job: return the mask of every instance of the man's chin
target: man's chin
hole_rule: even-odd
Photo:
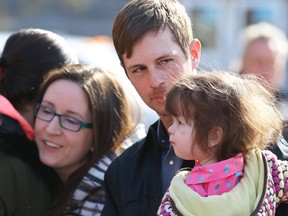
[[[152,109],[159,115],[165,116],[168,115],[168,114],[165,109],[165,104],[161,103],[161,104],[159,103],[157,104],[151,104],[150,108]]]
[[[155,112],[160,116],[165,117],[169,117],[172,115],[167,112],[165,112],[167,111],[162,109]]]

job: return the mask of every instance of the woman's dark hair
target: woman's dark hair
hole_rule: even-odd
[[[0,69],[2,70],[2,74],[0,77],[0,93],[7,98],[18,111],[24,108],[28,104],[33,104],[44,75],[51,70],[72,63],[78,63],[77,57],[66,40],[62,37],[50,31],[30,28],[20,30],[12,34],[6,41],[0,60]]]

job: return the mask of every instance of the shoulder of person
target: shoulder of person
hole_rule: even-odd
[[[288,128],[286,124],[283,129],[282,134],[279,138],[276,143],[275,143],[271,146],[268,147],[268,151],[269,150],[274,154],[276,155],[278,159],[283,160],[288,160],[288,142],[287,144],[288,136]]]
[[[146,136],[142,136],[142,138],[135,142],[123,151],[113,162],[116,161],[127,161],[128,158],[134,159],[136,155],[137,158],[138,153],[142,154],[141,153],[146,146],[151,147],[154,145],[149,143],[156,141],[154,140],[156,139],[155,134],[156,134],[158,121],[156,122],[150,126]]]
[[[156,137],[155,135],[157,130],[157,122],[156,122],[152,125],[151,125],[146,136],[133,144],[125,150],[117,157],[115,158],[109,166],[107,171],[105,175],[109,176],[109,172],[113,175],[118,172],[121,172],[128,169],[126,168],[129,167],[132,169],[131,165],[133,165],[137,167],[137,164],[141,163],[141,165],[144,160],[147,166],[153,163],[147,158],[153,157],[151,152],[155,151],[154,144]]]
[[[287,139],[288,141],[288,120],[286,120],[285,119],[283,128],[282,133],[283,137],[285,140],[284,145],[285,143],[288,149]]]
[[[43,179],[36,175],[30,166],[17,157],[11,156],[4,153],[0,151],[0,184],[1,182],[0,191],[0,215],[12,215],[13,212],[22,216],[30,216],[43,215],[45,210],[49,207],[52,198],[48,188]],[[3,214],[3,209],[5,209],[5,213]]]
[[[11,156],[1,151],[0,152],[0,170],[2,174],[6,173],[3,175],[0,174],[0,176],[8,176],[7,174],[9,173],[17,176],[20,175],[21,177],[21,172],[23,172],[23,170],[29,170],[31,169],[27,164],[17,157],[13,156]]]
[[[117,163],[122,164],[122,163],[127,164],[131,163],[131,160],[134,160],[135,156],[140,149],[141,149],[145,142],[145,138],[142,139],[134,143],[128,147],[118,156],[113,160],[108,169],[112,166]]]
[[[37,190],[37,189],[45,191],[46,186],[43,179],[33,170],[31,166],[22,160],[18,157],[9,155],[0,151],[0,180],[1,184],[0,191],[0,195],[4,195],[1,193],[5,193],[6,190],[15,189],[20,193],[28,193],[29,190]],[[9,192],[12,193],[12,191]]]

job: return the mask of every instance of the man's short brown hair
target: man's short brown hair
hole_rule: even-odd
[[[182,5],[176,0],[132,0],[122,8],[122,10],[116,15],[112,33],[114,45],[119,58],[124,67],[122,55],[126,53],[128,59],[132,56],[132,49],[136,41],[142,37],[146,33],[150,31],[155,31],[155,35],[161,30],[168,26],[171,30],[186,56],[190,55],[189,54],[188,48],[193,38],[191,21],[183,5]]]

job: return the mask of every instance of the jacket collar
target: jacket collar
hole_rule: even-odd
[[[19,123],[23,130],[29,140],[34,140],[34,131],[30,124],[23,118],[20,114],[13,106],[4,96],[0,95],[0,105],[1,103],[0,110],[0,115],[2,114],[7,116],[15,120]]]

